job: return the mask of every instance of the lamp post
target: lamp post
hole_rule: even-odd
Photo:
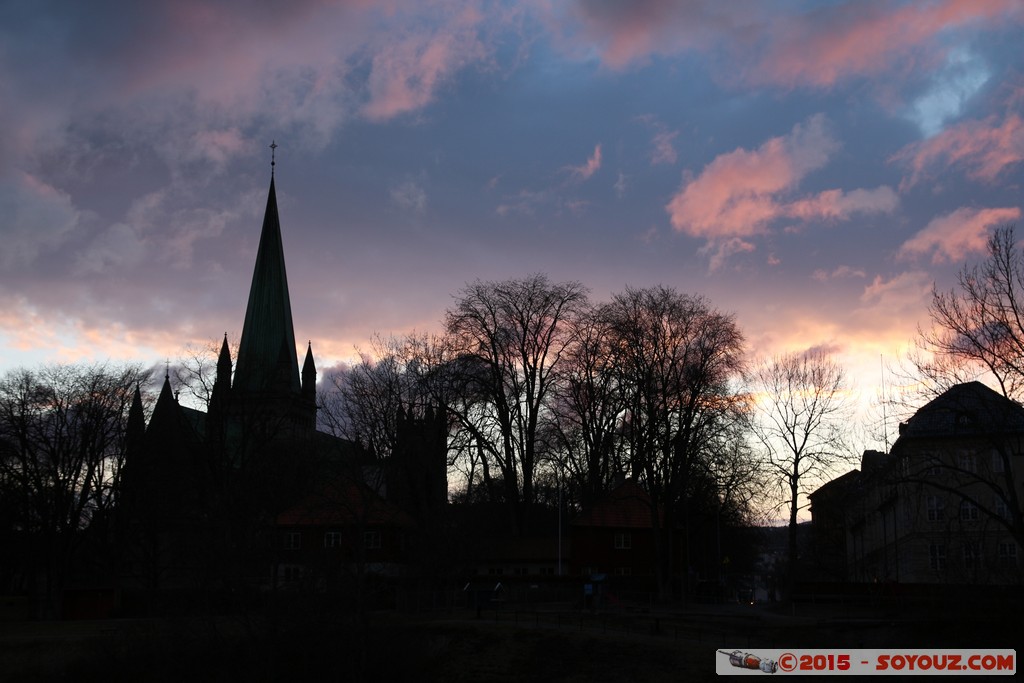
[[[558,463],[558,468],[556,472],[556,477],[558,493],[557,499],[558,511],[557,518],[558,526],[557,537],[558,541],[557,558],[557,567],[556,576],[562,576],[562,470],[561,461],[559,458]]]

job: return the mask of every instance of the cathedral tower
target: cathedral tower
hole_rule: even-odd
[[[272,173],[267,202],[241,337],[234,377],[230,390],[231,413],[237,416],[240,412],[263,419],[282,419],[291,426],[290,432],[315,430],[315,371],[311,347],[307,349],[306,367],[300,377],[274,177]]]

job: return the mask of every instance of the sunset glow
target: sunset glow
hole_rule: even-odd
[[[877,394],[883,360],[898,361],[926,319],[932,285],[948,290],[959,267],[981,257],[992,229],[1021,219],[1024,172],[1024,6],[1018,0],[645,2],[301,2],[263,4],[160,1],[144,3],[7,3],[0,11],[0,112],[5,148],[0,158],[0,370],[45,362],[120,359],[156,366],[186,349],[240,333],[270,174],[270,142],[277,140],[275,175],[296,333],[302,352],[310,339],[322,372],[370,347],[373,335],[436,331],[462,284],[546,272],[553,281],[579,280],[601,301],[626,287],[663,284],[708,297],[715,307],[737,315],[751,358],[816,347],[833,349],[863,397]]]

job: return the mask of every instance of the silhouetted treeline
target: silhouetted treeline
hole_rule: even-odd
[[[663,590],[684,567],[673,566],[672,530],[683,528],[687,538],[711,534],[710,543],[720,543],[720,528],[751,523],[754,516],[753,499],[764,488],[758,463],[745,437],[747,401],[743,393],[744,338],[733,316],[717,310],[707,299],[662,286],[624,290],[605,302],[591,302],[580,282],[553,282],[541,274],[518,279],[467,284],[445,316],[445,333],[435,336],[418,335],[376,340],[373,351],[354,367],[331,376],[332,391],[321,393],[321,422],[387,459],[395,439],[394,417],[400,410],[442,405],[449,418],[449,464],[453,501],[500,504],[506,510],[502,532],[523,536],[538,532],[533,515],[538,504],[563,505],[570,515],[596,502],[627,477],[636,479],[649,494],[658,547],[658,578]],[[696,542],[682,553],[687,566],[705,565],[706,546]]]

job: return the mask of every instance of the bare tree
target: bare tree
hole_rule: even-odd
[[[570,338],[570,321],[586,304],[586,289],[578,282],[551,283],[545,275],[537,274],[525,278],[496,282],[475,281],[461,290],[455,306],[446,313],[446,327],[465,373],[464,391],[479,398],[458,414],[465,427],[473,432],[481,454],[486,456],[484,475],[489,477],[491,463],[499,471],[506,502],[511,506],[513,531],[520,532],[526,527],[528,506],[535,502],[534,477],[539,458],[538,429],[557,375],[557,369]]]
[[[126,446],[127,418],[134,390],[147,376],[137,367],[55,365],[33,370],[24,369],[11,372],[0,380],[0,497],[11,517],[6,521],[30,547],[24,553],[10,552],[9,557],[29,562],[28,575],[43,577],[41,592],[48,608],[55,609],[62,585],[89,526],[99,522],[116,501]]]
[[[614,362],[624,396],[624,433],[632,473],[644,482],[652,501],[652,523],[655,528],[660,592],[668,593],[673,572],[673,531],[681,512],[688,539],[688,502],[699,460],[710,457],[716,436],[723,429],[736,405],[733,383],[743,369],[743,337],[733,317],[713,309],[705,298],[681,294],[670,288],[662,286],[644,289],[627,288],[604,307],[601,315],[612,327]]]
[[[959,272],[956,287],[945,293],[934,288],[929,309],[933,327],[919,332],[919,353],[912,359],[921,379],[934,388],[935,395],[955,384],[974,379],[987,378],[993,380],[1004,396],[1017,400],[1024,398],[1024,253],[1017,246],[1013,226],[1004,226],[993,233],[988,242],[988,257],[979,264],[963,267]]]
[[[320,422],[328,431],[357,443],[380,458],[386,458],[393,452],[398,434],[397,424],[400,415],[410,410],[421,412],[428,407],[439,409],[456,400],[452,378],[447,339],[413,332],[403,337],[374,337],[369,352],[360,352],[360,361],[349,367],[340,368],[328,374],[325,382],[328,386],[319,395]]]
[[[223,344],[227,339],[226,334],[224,341],[212,340],[202,345],[188,344],[174,361],[171,368],[173,373],[175,386],[184,391],[185,401],[204,411],[209,409],[217,376],[218,357]],[[229,342],[230,358],[238,360],[238,342]]]
[[[608,491],[615,478],[626,473],[625,453],[621,437],[624,408],[624,396],[616,366],[613,330],[609,321],[602,319],[599,308],[591,309],[580,315],[574,326],[571,341],[566,350],[551,404],[551,419],[548,426],[554,445],[550,450],[554,451],[559,482],[567,470],[577,484],[581,506],[591,504]]]
[[[933,399],[954,386],[977,379],[993,387],[1008,400],[1005,404],[985,398],[983,406],[984,431],[992,453],[992,465],[980,469],[964,468],[955,460],[942,459],[938,454],[919,471],[904,472],[904,479],[956,496],[962,504],[976,507],[984,517],[1010,532],[1019,544],[1024,546],[1024,509],[1017,479],[1019,468],[1015,465],[1021,451],[1019,413],[1024,394],[1024,250],[1018,245],[1012,224],[997,228],[989,238],[987,257],[979,263],[962,267],[958,274],[956,287],[948,291],[933,290],[929,309],[932,327],[919,331],[916,349],[910,360],[915,373],[911,376],[925,391],[912,394],[919,405],[922,398]],[[958,408],[966,413],[979,410],[975,405]],[[927,476],[930,470],[942,470],[942,477]]]
[[[829,355],[817,348],[804,353],[790,353],[762,361],[752,373],[755,410],[752,416],[752,430],[764,450],[769,468],[774,474],[782,491],[783,504],[788,506],[788,561],[790,582],[794,580],[797,556],[797,528],[799,511],[803,507],[802,498],[808,486],[819,484],[820,478],[851,458],[843,437],[849,421],[850,407],[845,374],[841,366]]]

